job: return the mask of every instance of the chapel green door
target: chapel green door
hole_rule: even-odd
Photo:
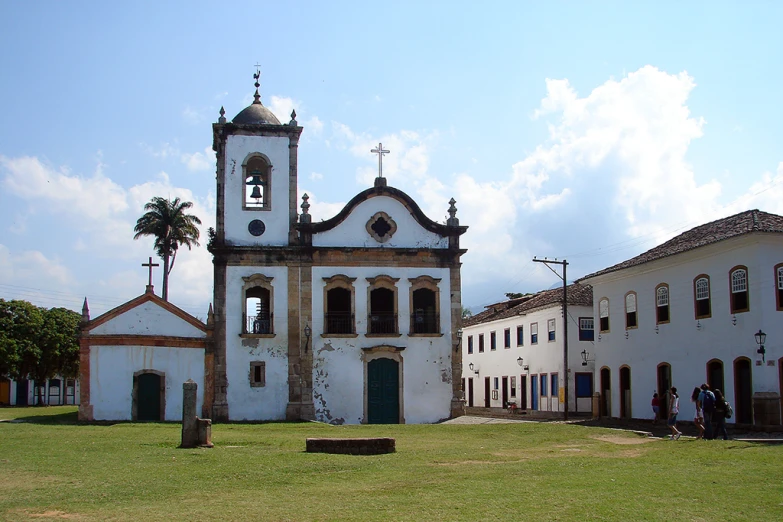
[[[161,420],[161,376],[151,373],[143,373],[138,376],[137,401],[137,420],[148,420],[157,421]]]
[[[373,360],[368,363],[368,424],[399,424],[400,413],[399,404],[399,364],[391,359],[382,358]]]

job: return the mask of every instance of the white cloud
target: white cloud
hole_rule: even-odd
[[[316,116],[314,116],[307,120],[303,125],[307,131],[311,133],[316,136],[320,136],[322,133],[324,125],[322,121]]]
[[[184,120],[188,123],[192,125],[197,125],[203,122],[205,119],[201,111],[198,110],[187,105],[183,110],[182,114]]]
[[[42,252],[33,250],[16,253],[11,252],[7,246],[0,244],[0,283],[11,284],[18,287],[31,287],[29,286],[56,288],[69,287],[73,282],[73,277],[68,268],[58,259],[49,259]]]
[[[318,181],[323,179],[323,174],[316,172],[312,172],[309,177],[311,180]]]
[[[300,106],[301,104],[288,97],[273,96],[270,97],[270,101],[268,107],[278,119],[282,123],[287,123],[290,119],[291,112],[295,109],[296,106]]]
[[[208,171],[214,168],[216,160],[214,152],[210,146],[205,148],[203,152],[196,152],[191,154],[183,153],[180,158],[183,164],[185,164],[190,171]]]

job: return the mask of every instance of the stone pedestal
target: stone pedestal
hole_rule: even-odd
[[[592,401],[592,417],[595,419],[600,417],[600,411],[601,397],[600,393],[597,392],[593,394]]]
[[[180,447],[184,448],[203,447],[213,447],[211,440],[211,419],[201,419],[196,415],[197,393],[197,383],[191,380],[187,380],[183,385],[183,405],[182,426],[181,443]]]
[[[781,425],[781,413],[780,409],[781,405],[779,394],[774,392],[755,392],[753,398],[754,424],[763,426],[776,425]],[[736,405],[734,408],[736,413]]]

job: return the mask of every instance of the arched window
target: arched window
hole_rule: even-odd
[[[783,311],[783,263],[774,266],[775,285],[776,291],[776,298],[777,310]]]
[[[378,336],[398,336],[397,299],[397,290],[396,283],[399,279],[384,275],[366,279],[369,283],[368,292],[368,296],[369,306],[367,334]]]
[[[603,333],[608,332],[610,327],[609,320],[609,302],[608,298],[602,298],[599,302],[599,316],[600,328],[599,332]]]
[[[421,276],[409,279],[411,284],[410,291],[410,326],[409,335],[430,334],[440,334],[439,293],[439,284],[442,279],[436,279],[429,276]]]
[[[749,311],[748,276],[747,266],[736,266],[729,272],[730,288],[730,301],[731,313],[740,313]]]
[[[324,334],[328,335],[355,334],[355,313],[354,282],[356,278],[352,278],[340,274],[323,279],[325,283],[324,292],[325,313],[324,318]]]
[[[243,277],[244,284],[243,291],[244,300],[243,305],[243,317],[242,334],[261,335],[274,335],[273,306],[273,293],[272,278],[259,274],[254,274],[248,277]]]
[[[656,296],[656,324],[662,324],[669,323],[670,319],[669,301],[669,286],[665,283],[661,283],[656,288],[655,294]]]
[[[243,208],[246,210],[271,210],[271,164],[267,158],[259,153],[254,153],[247,157],[242,166],[244,183],[243,184]]]
[[[637,317],[637,294],[634,292],[628,292],[625,297],[625,309],[626,325],[626,329],[630,329],[637,328],[638,324]]]
[[[698,276],[694,280],[694,294],[695,316],[696,319],[707,318],[711,317],[711,310],[710,287],[709,276],[703,274]]]

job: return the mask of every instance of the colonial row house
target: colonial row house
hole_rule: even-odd
[[[463,388],[466,394],[468,407],[503,408],[512,407],[531,412],[563,412],[565,399],[563,289],[557,288],[526,295],[488,306],[480,313],[465,319],[462,335],[463,371]],[[590,412],[592,407],[593,383],[593,363],[581,365],[586,361],[592,361],[594,329],[592,288],[588,285],[572,284],[567,287],[569,384],[568,403],[569,412]]]
[[[43,404],[48,405],[79,405],[79,383],[78,379],[64,377],[59,375],[39,382],[27,379],[20,379],[16,380],[0,377],[0,405],[10,405],[23,406]]]
[[[317,420],[334,424],[383,423],[431,423],[464,413],[460,376],[462,372],[457,333],[461,325],[460,256],[459,238],[468,228],[460,225],[452,198],[445,224],[430,220],[410,196],[390,186],[381,174],[383,146],[372,150],[379,155],[379,174],[373,186],[355,195],[335,217],[313,223],[307,193],[298,198],[298,144],[302,131],[293,112],[289,123],[283,123],[261,103],[257,84],[253,103],[228,121],[222,108],[218,122],[213,125],[213,147],[217,157],[216,226],[207,243],[214,260],[214,311],[204,326],[171,311],[193,328],[176,333],[164,322],[150,335],[188,337],[187,347],[169,351],[172,365],[164,371],[161,358],[143,358],[148,350],[128,341],[122,365],[92,365],[89,394],[93,418],[98,418],[98,403],[106,400],[117,406],[104,414],[123,419],[142,408],[141,377],[148,374],[159,375],[161,418],[169,418],[181,404],[183,380],[192,379],[198,384],[201,415],[219,421]],[[89,323],[89,337],[101,334],[113,320],[97,319]],[[145,297],[149,306],[162,304],[154,297]],[[125,395],[123,401],[103,397]],[[117,332],[126,335],[126,323]]]
[[[592,285],[596,328],[595,356],[602,413],[616,417],[641,418],[652,416],[650,401],[655,391],[666,400],[665,392],[672,386],[677,387],[681,400],[681,418],[693,418],[694,406],[689,399],[693,388],[704,383],[721,390],[733,406],[735,416],[729,422],[764,425],[780,424],[780,397],[783,384],[783,217],[757,210],[751,210],[693,228],[638,256],[582,278],[580,282]]]

